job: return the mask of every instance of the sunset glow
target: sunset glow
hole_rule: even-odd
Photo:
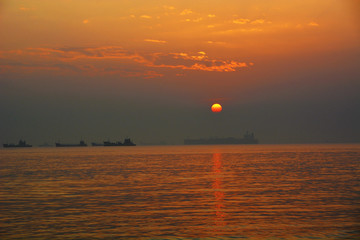
[[[360,0],[54,0],[0,0],[0,175],[2,185],[0,189],[1,239],[231,239],[323,239],[328,238],[359,239],[360,115]]]
[[[44,135],[50,134],[45,126],[66,116],[74,117],[69,111],[68,105],[74,106],[73,112],[80,114],[76,119],[89,119],[87,129],[92,129],[96,126],[112,126],[112,124],[103,124],[100,115],[105,114],[121,132],[137,128],[139,136],[144,136],[137,125],[152,124],[147,128],[156,129],[166,137],[173,124],[193,132],[191,127],[179,124],[185,119],[178,118],[166,125],[159,120],[170,107],[178,112],[192,111],[183,115],[199,121],[205,116],[195,116],[199,109],[205,109],[213,99],[226,99],[227,110],[233,109],[233,125],[237,127],[244,114],[250,117],[244,126],[266,132],[270,140],[280,121],[289,121],[279,125],[292,127],[294,121],[318,114],[320,116],[306,119],[309,123],[300,126],[309,126],[320,131],[318,126],[325,127],[319,122],[312,124],[313,120],[323,121],[323,113],[328,114],[326,119],[347,118],[334,120],[318,134],[300,132],[305,136],[347,132],[343,138],[358,136],[348,123],[355,123],[353,116],[356,106],[348,106],[358,102],[359,75],[360,35],[359,2],[352,0],[286,0],[270,1],[266,0],[248,1],[228,0],[220,1],[203,1],[177,0],[168,2],[133,0],[135,1],[57,0],[48,1],[6,0],[0,2],[0,91],[1,101],[12,104],[1,107],[2,123],[11,138],[12,130],[21,136],[29,125],[44,126]],[[340,122],[350,129],[334,131],[335,125]],[[284,139],[293,139],[293,135],[284,127]],[[144,123],[135,123],[132,119],[148,118],[152,119]],[[49,104],[40,109],[34,109],[40,100]],[[35,122],[21,121],[16,124],[11,119],[27,119],[27,116]],[[270,109],[275,109],[268,118],[264,111],[265,105]],[[182,138],[185,133],[179,129],[173,139]],[[65,126],[76,126],[69,117]],[[119,108],[124,115],[112,116]],[[337,106],[339,110],[334,112],[325,110]],[[30,106],[24,106],[17,102],[21,99]],[[63,113],[56,113],[48,109],[56,109]],[[51,135],[62,135],[62,130]],[[118,125],[119,120],[129,122]],[[291,112],[292,117],[282,115]]]

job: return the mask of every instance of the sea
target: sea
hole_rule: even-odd
[[[166,239],[353,239],[360,239],[360,144],[258,145],[165,146],[36,148],[0,149],[0,239]]]

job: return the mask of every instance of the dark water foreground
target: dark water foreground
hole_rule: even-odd
[[[66,148],[0,149],[0,239],[360,239],[360,145],[268,145],[240,146],[203,146],[95,148]]]

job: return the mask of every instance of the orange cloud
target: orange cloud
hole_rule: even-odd
[[[173,6],[170,6],[164,5],[163,8],[167,10],[174,10],[177,9]]]
[[[166,43],[168,42],[163,40],[149,39],[144,39],[145,42],[162,43]]]
[[[237,19],[233,20],[233,23],[238,24],[246,24],[250,22],[252,20],[248,19],[240,18],[241,19]]]
[[[140,17],[144,19],[152,19],[152,17],[148,15],[141,15]]]
[[[263,19],[258,19],[253,21],[252,20],[251,24],[264,24],[265,22],[265,20]]]
[[[54,70],[66,69],[68,71],[73,71],[81,73],[106,74],[119,74],[123,76],[150,78],[161,77],[164,75],[155,71],[155,69],[170,69],[193,70],[212,72],[232,72],[244,67],[252,66],[252,64],[230,60],[212,59],[208,57],[204,51],[200,51],[196,54],[182,53],[134,53],[117,46],[105,46],[94,48],[29,48],[19,51],[14,51],[0,52],[0,66],[10,68],[31,68],[35,69],[44,68]]]
[[[184,10],[179,14],[182,15],[188,15],[193,13],[194,12],[190,9],[186,9]]]
[[[30,8],[24,7],[23,6],[18,9],[21,11],[30,11],[34,10],[34,8]]]
[[[309,24],[308,22],[308,26],[315,27],[319,27],[320,25],[318,23],[314,22],[310,22]]]
[[[226,45],[226,42],[214,41],[208,41],[205,43],[210,44],[222,45]]]
[[[148,79],[155,78],[163,77],[164,75],[165,74],[158,73],[154,71],[146,71],[148,72],[144,73],[144,78]]]
[[[173,64],[166,64],[154,65],[154,67],[159,67],[176,69],[176,68],[184,70],[196,70],[212,72],[232,72],[236,71],[240,68],[246,67],[250,66],[247,63],[235,61],[210,59],[205,52],[199,52],[199,55],[190,55],[186,53],[172,53],[169,55],[164,55],[158,56],[158,59],[164,60],[160,62],[167,62]]]

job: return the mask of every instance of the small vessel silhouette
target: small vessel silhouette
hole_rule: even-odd
[[[3,144],[3,147],[6,148],[21,148],[28,147],[32,147],[32,145],[26,144],[26,143],[25,139],[23,142],[23,140],[19,140],[19,143],[17,144]]]
[[[123,143],[120,141],[114,142],[108,141],[104,141],[103,144],[93,142],[92,145],[93,146],[136,146],[136,144],[132,142],[130,138],[126,138]]]

